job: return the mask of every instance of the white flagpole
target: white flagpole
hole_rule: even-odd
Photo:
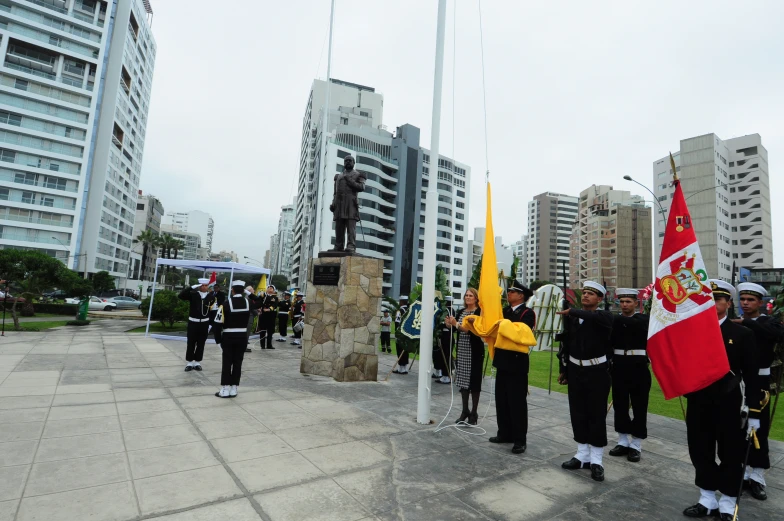
[[[443,69],[446,10],[446,0],[439,0],[438,8],[433,100],[431,131],[429,184],[426,199],[426,212],[424,245],[421,329],[419,355],[420,359],[418,389],[417,423],[429,425],[430,419],[431,377],[432,365],[436,256],[436,229],[438,200],[437,189],[441,109],[442,79]]]

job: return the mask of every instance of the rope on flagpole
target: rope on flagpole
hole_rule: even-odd
[[[479,16],[480,48],[482,75],[483,115],[484,123],[484,134],[486,163],[486,184],[489,180],[490,171],[489,166],[489,150],[488,143],[487,120],[485,69],[482,20],[481,0],[478,0]]]

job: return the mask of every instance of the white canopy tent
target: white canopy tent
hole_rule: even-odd
[[[230,272],[230,286],[233,281],[233,277],[235,273],[240,274],[244,273],[251,274],[271,275],[271,271],[268,269],[248,264],[241,264],[233,262],[217,262],[193,260],[178,260],[158,258],[156,262],[155,272],[153,281],[151,297],[146,326],[145,336],[149,336],[149,329],[151,317],[151,312],[155,294],[158,269],[161,266],[170,266],[184,269],[188,269],[202,271],[206,274],[208,272]]]

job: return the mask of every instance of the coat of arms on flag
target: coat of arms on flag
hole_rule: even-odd
[[[422,303],[418,300],[411,304],[406,314],[403,318],[401,324],[401,333],[411,339],[419,339],[422,325]],[[434,315],[433,328],[435,328],[437,317],[440,311],[440,302],[436,299],[434,306]]]

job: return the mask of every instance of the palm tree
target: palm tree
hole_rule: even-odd
[[[185,242],[181,240],[175,239],[172,244],[172,247],[174,251],[174,260],[177,260],[178,252],[182,250],[186,247],[186,243]]]
[[[149,229],[145,229],[134,239],[133,243],[143,243],[143,248],[140,279],[143,280],[146,268],[147,259],[147,255],[150,247],[154,247],[156,245],[159,238],[156,233]]]
[[[163,233],[159,238],[157,246],[160,248],[160,256],[163,258],[171,258],[171,250],[173,246],[173,241],[177,240],[170,235],[171,234]],[[170,265],[166,270],[167,272],[170,271]]]

